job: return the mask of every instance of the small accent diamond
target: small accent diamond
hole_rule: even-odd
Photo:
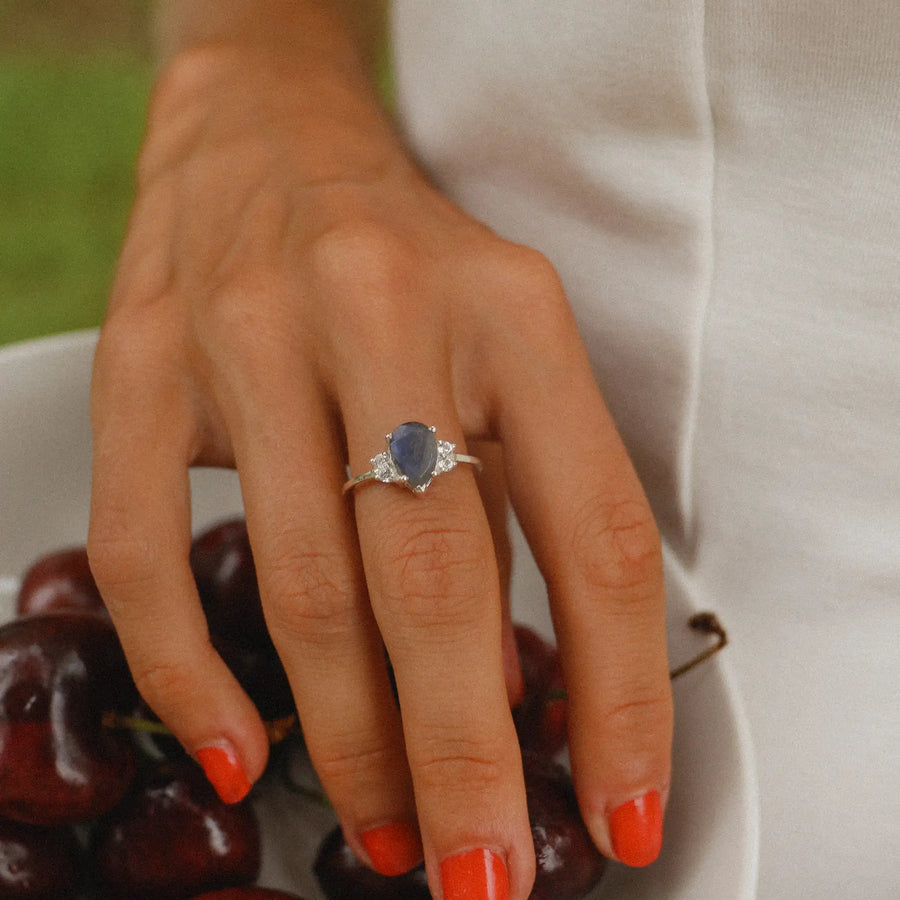
[[[382,452],[371,459],[371,462],[375,478],[382,482],[389,483],[399,479],[399,475],[388,452]]]
[[[437,461],[435,467],[435,474],[439,474],[447,472],[451,470],[456,466],[457,462],[454,457],[455,449],[455,444],[450,442],[437,440]]]

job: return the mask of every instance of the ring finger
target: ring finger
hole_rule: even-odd
[[[429,875],[433,888],[444,898],[475,896],[526,897],[533,879],[534,861],[518,747],[512,723],[502,661],[502,617],[499,581],[490,530],[475,481],[467,466],[438,477],[422,494],[375,481],[357,486],[355,504],[359,539],[372,607],[394,667],[403,717],[403,727]],[[370,469],[369,457],[383,444],[385,427],[419,416],[436,428],[436,437],[462,445],[462,433],[445,386],[429,382],[415,387],[381,382],[377,391],[366,390],[359,381],[343,405],[353,472]],[[384,402],[383,397],[405,397],[406,403]],[[427,371],[425,361],[416,369]]]

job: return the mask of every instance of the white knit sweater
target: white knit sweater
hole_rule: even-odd
[[[669,549],[702,604],[721,611],[735,638],[730,654],[747,704],[759,768],[762,810],[759,897],[888,898],[900,890],[900,232],[900,5],[894,0],[748,0],[707,4],[693,0],[398,0],[393,17],[400,113],[412,148],[443,189],[502,235],[541,249],[557,267],[579,320],[600,383],[654,506]]]

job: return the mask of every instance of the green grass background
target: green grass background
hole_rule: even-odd
[[[0,0],[0,345],[39,336],[98,325],[102,320],[133,196],[133,169],[140,142],[153,74],[151,27],[152,0]],[[379,58],[379,80],[383,98],[391,106],[392,86],[389,56],[385,45]]]
[[[4,59],[0,68],[0,344],[45,334],[99,324],[102,317],[115,260],[132,198],[132,167],[141,133],[150,75],[148,65],[123,55],[99,55],[80,60],[22,57]]]
[[[96,325],[101,321],[133,194],[132,171],[143,128],[145,109],[152,79],[145,3],[116,0],[115,8],[104,0],[14,2],[0,2],[0,345],[37,336]]]

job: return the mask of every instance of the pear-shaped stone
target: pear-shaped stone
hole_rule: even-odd
[[[422,490],[432,479],[437,459],[437,444],[433,431],[423,424],[418,422],[407,422],[394,429],[389,442],[389,450],[394,463],[401,474],[406,476],[408,486],[415,490]]]

